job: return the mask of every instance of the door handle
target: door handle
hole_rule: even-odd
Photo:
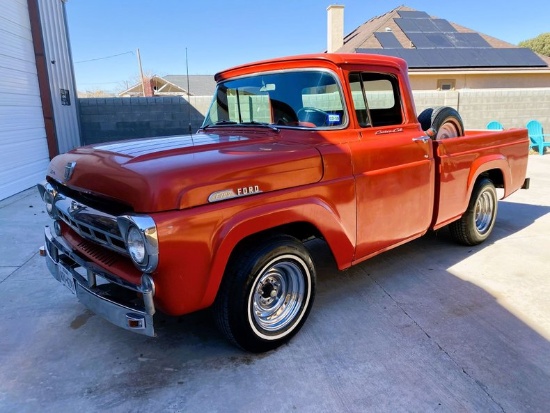
[[[419,142],[426,143],[431,139],[427,136],[420,136],[422,137],[414,138],[411,140],[414,142]]]

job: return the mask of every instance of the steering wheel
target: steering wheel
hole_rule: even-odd
[[[300,122],[309,122],[313,123],[317,126],[326,126],[328,117],[328,115],[325,111],[318,109],[314,107],[303,107],[297,111],[297,116]]]

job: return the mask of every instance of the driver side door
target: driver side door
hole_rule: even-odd
[[[389,73],[363,73],[350,73],[350,83],[359,129],[360,140],[351,143],[353,170],[356,183],[357,205],[357,244],[355,261],[359,261],[379,252],[417,237],[425,233],[432,221],[434,198],[434,164],[432,144],[422,131],[415,119],[411,122],[405,119],[400,93],[398,77]]]

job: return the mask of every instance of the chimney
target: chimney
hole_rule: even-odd
[[[143,85],[144,97],[150,97],[154,96],[154,82],[153,78],[144,78],[143,81]]]
[[[327,52],[332,53],[336,51],[343,46],[344,32],[344,5],[330,5],[327,9]]]

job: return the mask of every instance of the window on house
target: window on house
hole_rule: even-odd
[[[438,90],[444,91],[455,90],[455,83],[456,83],[455,79],[439,79],[438,82],[437,86]]]

